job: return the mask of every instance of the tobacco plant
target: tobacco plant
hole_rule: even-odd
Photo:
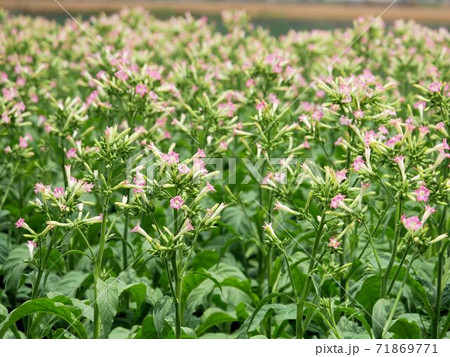
[[[433,29],[411,22],[357,19],[352,27],[332,30],[291,31],[279,37],[256,25],[241,11],[224,12],[221,26],[189,14],[164,20],[137,9],[60,23],[39,17],[16,16],[0,11],[0,337],[5,338],[444,338],[450,337],[449,182],[449,34],[445,28]]]

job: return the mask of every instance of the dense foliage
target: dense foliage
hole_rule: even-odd
[[[358,19],[351,28],[326,31],[294,32],[276,38],[263,28],[254,28],[243,12],[223,13],[226,30],[221,32],[205,18],[177,17],[162,21],[140,10],[128,10],[117,14],[61,23],[49,20],[0,13],[0,337],[15,338],[446,338],[450,330],[449,183],[449,33],[444,29],[431,29],[408,21],[387,25],[380,20]]]

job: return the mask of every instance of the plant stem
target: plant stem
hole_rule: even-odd
[[[122,242],[122,250],[123,264],[123,268],[125,271],[128,267],[127,246],[126,241],[127,243],[128,233],[129,215],[127,214],[125,218],[124,229],[123,236],[124,242]],[[128,198],[127,203],[130,198],[130,190],[128,190],[128,194],[127,195]]]
[[[384,338],[384,332],[388,331],[396,310],[398,304],[402,296],[403,290],[409,274],[410,269],[417,255],[413,255],[405,273],[402,283],[401,287],[396,297],[392,310],[391,310],[388,318],[383,328],[383,331],[382,338]]]
[[[443,260],[445,252],[447,248],[447,243],[439,251],[438,256],[438,260],[437,265],[438,263],[437,280],[436,294],[435,303],[435,311],[432,322],[432,338],[435,339],[439,338],[439,325],[440,315],[442,296],[442,289],[443,267]]]
[[[176,316],[175,327],[176,339],[182,339],[181,328],[182,315],[181,306],[181,284],[182,282],[178,273],[178,267],[176,250],[171,259],[173,273],[173,277],[175,285],[174,291],[175,295],[174,294],[175,314]]]
[[[106,194],[105,200],[103,206],[102,215],[101,230],[98,255],[96,262],[96,266],[94,280],[94,339],[100,339],[101,323],[99,313],[99,308],[97,300],[97,281],[99,280],[102,273],[103,265],[103,260],[104,252],[106,241],[106,232],[107,218],[109,199],[109,194]],[[107,185],[109,185],[112,168],[108,171],[107,178]],[[106,188],[109,189],[109,187]]]
[[[394,235],[394,240],[392,252],[391,257],[383,277],[380,292],[381,299],[386,296],[386,289],[389,277],[391,271],[396,258],[398,246],[398,242],[400,229],[400,220],[402,208],[402,200],[400,196],[397,201],[396,208]]]
[[[310,283],[312,278],[311,277],[312,272],[315,265],[316,261],[315,257],[317,253],[324,225],[325,215],[323,212],[321,219],[318,229],[316,233],[314,244],[307,275],[306,280],[304,284],[301,296],[297,303],[296,326],[296,339],[302,339],[305,331],[305,326],[303,326],[303,312],[305,301],[309,292]]]
[[[397,277],[404,262],[411,247],[411,245],[410,243],[407,247],[405,252],[395,272],[392,280],[387,290],[386,295],[389,295],[393,287]]]

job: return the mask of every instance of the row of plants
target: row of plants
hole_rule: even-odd
[[[184,16],[161,20],[138,8],[115,14],[65,20],[63,24],[46,18],[0,14],[0,338],[448,338],[450,326],[449,193],[449,53],[450,37],[447,29],[433,29],[401,20],[389,25],[371,18],[355,20],[352,28],[291,32],[276,38],[266,29],[253,26],[245,12],[223,12],[223,30],[203,17]]]

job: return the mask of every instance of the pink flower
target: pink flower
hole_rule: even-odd
[[[28,147],[28,143],[27,139],[21,136],[20,135],[19,142],[19,147],[24,148],[24,149]]]
[[[11,122],[11,120],[7,114],[5,113],[3,113],[2,116],[2,123],[3,121],[6,125],[7,124]]]
[[[227,150],[228,148],[228,143],[225,141],[221,141],[219,144],[219,149],[223,150]]]
[[[68,159],[72,158],[76,158],[77,156],[76,152],[76,148],[72,148],[68,150],[66,155]]]
[[[15,224],[16,228],[21,228],[25,225],[25,221],[24,219],[20,217],[16,223]]]
[[[86,103],[87,105],[91,105],[97,98],[99,94],[100,93],[96,90],[94,90],[86,99]]]
[[[337,171],[336,174],[336,178],[339,183],[340,183],[348,178],[347,177],[346,175],[348,171],[347,169],[343,169],[345,170]]]
[[[180,196],[179,195],[174,197],[170,200],[170,207],[171,207],[177,210],[181,209],[181,208],[184,203],[184,202]]]
[[[27,241],[27,246],[29,251],[30,259],[33,259],[34,254],[34,250],[37,246],[37,243],[33,241]]]
[[[429,128],[426,126],[420,126],[419,128],[419,132],[421,136],[423,136],[429,133]]]
[[[179,154],[173,151],[172,151],[167,154],[161,154],[161,158],[164,163],[168,163],[170,165],[178,164],[179,160]]]
[[[441,83],[437,82],[434,82],[430,84],[429,87],[430,92],[435,93],[435,92],[439,92],[441,89]]]
[[[135,89],[136,93],[140,95],[142,98],[148,91],[148,89],[146,85],[142,84],[137,84]]]
[[[426,102],[422,101],[419,101],[414,104],[414,108],[419,109],[417,110],[423,111],[426,107]]]
[[[189,167],[185,164],[182,164],[178,165],[178,167],[179,173],[184,175],[189,173],[190,171]]]
[[[190,231],[194,230],[194,227],[191,222],[189,218],[186,220],[185,227],[186,231]]]
[[[122,70],[120,70],[115,73],[115,77],[121,80],[126,81],[128,79],[128,75],[127,72],[121,69]]]
[[[246,87],[248,88],[255,85],[255,80],[253,79],[248,79],[246,82]]]
[[[358,156],[354,161],[352,164],[353,169],[357,172],[362,169],[365,165],[364,158],[363,160],[362,156]]]
[[[398,156],[393,159],[396,163],[400,165],[400,164],[404,164],[404,162],[405,156]]]
[[[131,232],[135,233],[140,231],[141,229],[139,221],[136,226],[133,228]]]
[[[56,187],[53,192],[53,196],[56,198],[59,198],[63,196],[65,192],[63,187]]]
[[[341,194],[339,194],[332,198],[331,202],[330,207],[336,209],[342,203],[343,203],[346,196]]]
[[[338,241],[338,239],[334,237],[331,237],[329,240],[329,242],[328,247],[329,247],[333,248],[337,250],[338,248],[342,243]]]
[[[206,155],[204,151],[205,150],[203,150],[199,148],[197,151],[196,155],[194,156],[201,158],[207,157],[206,156]]]
[[[414,231],[416,231],[421,228],[423,224],[420,219],[416,216],[408,217],[408,218],[404,215],[402,215],[401,220],[406,229]]]
[[[216,191],[214,187],[215,186],[213,186],[209,183],[207,181],[206,186],[207,191],[214,192]]]
[[[355,118],[360,119],[364,118],[365,113],[361,110],[357,110],[353,112],[353,113],[355,117]]]
[[[421,222],[424,223],[428,219],[430,215],[436,212],[436,210],[435,208],[428,205],[425,206],[425,211],[422,218]]]
[[[430,191],[423,185],[421,185],[418,189],[414,191],[417,197],[417,201],[420,202],[420,201],[427,202],[429,197]]]
[[[256,105],[256,109],[258,110],[262,110],[267,107],[267,105],[265,101],[264,100],[260,102]]]

